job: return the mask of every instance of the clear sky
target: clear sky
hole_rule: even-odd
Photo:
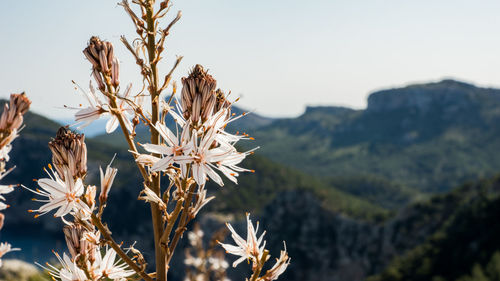
[[[210,69],[222,88],[242,97],[239,105],[270,116],[296,116],[303,112],[306,105],[343,105],[359,108],[365,107],[367,95],[374,90],[417,82],[435,81],[444,78],[454,78],[484,86],[500,87],[500,1],[422,0],[414,1],[392,0],[246,0],[175,0],[171,16],[179,9],[183,11],[183,18],[174,28],[167,42],[168,54],[162,66],[166,72],[176,55],[184,55],[184,60],[177,72],[177,80],[198,62]],[[17,0],[13,1],[0,1],[0,97],[7,97],[9,93],[24,90],[32,97],[34,110],[54,118],[67,118],[73,113],[62,109],[62,105],[76,105],[85,101],[73,88],[71,79],[86,87],[90,78],[90,64],[85,60],[81,51],[92,34],[115,43],[122,66],[122,83],[133,82],[136,90],[140,84],[136,66],[119,41],[119,36],[125,34],[130,40],[134,33],[129,19],[114,0]]]

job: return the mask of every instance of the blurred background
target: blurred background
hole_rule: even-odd
[[[500,165],[500,30],[499,1],[341,1],[333,0],[295,1],[176,0],[170,16],[180,9],[184,15],[167,40],[167,53],[160,67],[167,72],[178,54],[185,57],[174,78],[178,81],[197,63],[207,67],[223,89],[232,91],[233,98],[241,97],[233,112],[254,112],[232,124],[231,130],[245,131],[256,139],[240,145],[242,149],[262,147],[242,165],[257,171],[253,174],[241,175],[238,186],[228,183],[222,188],[214,185],[208,189],[216,196],[199,219],[207,237],[229,220],[244,232],[244,213],[250,211],[267,231],[267,243],[273,257],[277,256],[285,240],[292,262],[281,280],[343,281],[422,280],[443,281],[500,280]],[[122,34],[133,40],[134,31],[129,19],[114,0],[1,1],[0,34],[0,98],[7,99],[12,92],[26,91],[33,103],[20,137],[14,141],[9,164],[18,166],[1,184],[21,183],[34,188],[33,179],[44,177],[42,169],[51,159],[47,143],[61,125],[72,124],[74,111],[63,108],[87,102],[70,80],[86,88],[90,79],[90,66],[81,52],[92,34],[115,43],[122,70],[122,83],[131,82],[137,92],[143,87],[135,63],[118,40]],[[119,171],[105,215],[113,233],[127,244],[136,241],[147,257],[153,257],[149,206],[135,200],[141,187],[140,179],[119,133],[105,135],[104,121],[99,120],[84,130],[89,150],[89,183],[98,184],[98,167],[107,165],[116,152]],[[29,263],[51,261],[51,250],[64,251],[65,245],[60,225],[50,215],[35,219],[26,211],[35,207],[29,192],[19,189],[7,195],[6,225],[0,234],[1,239],[23,249],[4,257],[21,259]],[[230,270],[231,280],[244,280],[244,269]],[[171,271],[170,280],[183,280],[183,270]],[[178,251],[174,266],[183,267],[183,251]],[[139,132],[138,142],[145,139]]]

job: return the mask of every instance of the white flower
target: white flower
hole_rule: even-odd
[[[38,184],[42,190],[38,189],[35,190],[27,189],[40,196],[47,197],[47,199],[34,199],[34,201],[46,203],[38,209],[29,211],[40,213],[35,216],[36,217],[47,213],[54,209],[58,209],[54,215],[56,217],[62,217],[70,213],[80,213],[90,214],[91,212],[90,208],[80,199],[84,192],[84,186],[82,180],[79,178],[75,181],[67,169],[64,170],[65,176],[65,181],[61,180],[57,173],[52,172],[53,176],[47,172],[50,178],[44,178],[37,180]]]
[[[125,93],[121,96],[118,97],[119,101],[117,102],[117,106],[120,113],[123,117],[126,127],[129,132],[132,132],[133,128],[132,124],[127,116],[135,111],[133,109],[127,100],[130,98],[132,84],[129,84],[125,90]],[[106,132],[111,133],[115,131],[119,124],[118,116],[112,114],[106,125]]]
[[[286,249],[286,245],[285,243],[284,250],[281,251],[280,256],[276,261],[275,265],[270,269],[269,269],[263,277],[262,276],[263,280],[268,281],[276,280],[286,269],[290,263],[290,259],[291,260],[288,256]]]
[[[165,145],[145,144],[143,146],[146,151],[163,155],[163,158],[146,158],[154,163],[151,168],[152,171],[163,171],[169,168],[172,163],[184,164],[187,162],[192,161],[193,157],[187,156],[193,148],[193,143],[189,139],[189,124],[184,128],[179,139],[165,124],[158,122],[154,126],[154,127],[165,142]],[[140,157],[137,161],[145,160],[145,157]]]
[[[195,217],[201,209],[203,207],[209,202],[216,197],[214,196],[213,196],[206,198],[207,190],[203,187],[205,186],[199,186],[197,196],[196,201],[192,209],[191,211],[190,209],[191,216]]]
[[[215,271],[223,271],[228,268],[229,265],[228,264],[224,259],[217,257],[209,257],[208,260],[211,269]]]
[[[93,264],[93,271],[95,275],[101,278],[105,277],[113,280],[117,280],[128,277],[136,273],[132,270],[126,270],[127,266],[119,257],[117,260],[116,256],[117,254],[115,250],[111,248],[107,248],[105,253],[102,258],[100,253],[97,253],[96,258]]]
[[[90,90],[89,92],[84,91],[81,87],[77,86],[84,94],[89,104],[89,106],[83,109],[78,110],[75,114],[75,120],[78,124],[82,124],[77,128],[79,129],[83,128],[87,126],[94,121],[100,118],[104,114],[108,114],[108,110],[103,108],[107,105],[101,101],[98,97],[91,82],[89,86]]]
[[[5,199],[2,194],[6,194],[11,192],[14,190],[13,185],[0,185],[0,200],[5,200]],[[3,210],[9,207],[10,206],[0,201],[0,210]]]
[[[9,243],[3,242],[1,243],[0,244],[0,268],[2,265],[2,261],[1,259],[6,253],[14,251],[18,251],[22,249],[18,248],[11,248],[11,245]]]
[[[9,135],[5,136],[4,137],[2,141],[0,143],[0,160],[5,160],[5,162],[9,162],[10,158],[9,154],[12,148],[12,147],[11,143],[19,136],[18,133],[18,129],[16,128],[12,128],[10,132],[4,132],[4,134],[9,133]],[[19,120],[22,120],[22,116],[21,119]],[[2,117],[4,116],[3,114]]]
[[[193,177],[198,185],[205,185],[207,176],[209,177],[222,187],[224,184],[221,177],[213,169],[218,169],[229,179],[234,182],[237,183],[238,172],[251,171],[237,166],[251,151],[243,153],[239,152],[232,146],[227,143],[212,149],[213,144],[216,143],[217,131],[214,127],[205,133],[198,146],[197,142],[197,138],[194,138],[195,148],[193,152],[195,160],[192,164]]]
[[[204,262],[204,260],[198,257],[194,257],[190,255],[188,255],[185,259],[184,261],[185,265],[190,266],[196,267],[200,267]]]
[[[5,199],[2,194],[7,194],[13,191],[14,190],[13,185],[0,185],[0,198],[1,200],[5,200]]]
[[[62,267],[60,269],[47,263],[47,267],[40,266],[46,269],[53,278],[56,278],[62,281],[85,281],[89,279],[86,276],[84,271],[79,268],[78,267],[75,262],[71,261],[70,257],[64,253],[62,259],[58,254],[54,252],[58,260]]]
[[[106,168],[105,174],[100,166],[99,170],[100,168],[101,187],[100,198],[101,202],[105,202],[107,199],[109,192],[114,181],[116,175],[118,171],[118,169],[114,168],[111,167],[111,163],[113,162],[114,158],[114,156],[110,163]]]
[[[188,239],[191,245],[191,246],[195,247],[201,245],[202,239],[204,235],[204,233],[199,227],[195,227],[195,229],[189,232],[188,233]]]
[[[140,193],[144,195],[138,197],[138,199],[143,200],[147,202],[153,202],[157,204],[161,210],[166,210],[167,206],[166,205],[163,201],[154,191],[147,187],[146,186],[142,192]]]
[[[10,159],[9,154],[12,148],[13,147],[9,144],[6,144],[6,145],[0,148],[0,159],[5,159],[5,160],[7,163]]]
[[[265,232],[263,232],[258,239],[256,233],[258,230],[258,222],[255,230],[250,219],[250,214],[247,213],[247,238],[246,240],[237,234],[233,227],[228,223],[226,224],[228,228],[231,232],[231,236],[236,243],[236,245],[223,244],[219,242],[226,251],[228,253],[239,256],[241,257],[233,263],[233,267],[235,267],[246,259],[252,260],[255,264],[260,259],[263,253],[265,246],[265,240],[262,246],[261,246]]]
[[[110,112],[108,103],[103,102],[99,99],[95,90],[90,82],[90,91],[87,92],[80,88],[89,103],[88,107],[78,110],[75,114],[75,118],[76,124],[81,124],[78,129],[84,128],[94,121],[105,115],[110,115],[110,118],[106,124],[106,132],[111,133],[115,131],[119,124],[118,117]],[[130,98],[132,84],[129,84],[125,90],[124,94],[122,96],[118,96],[117,109],[124,119],[126,128],[131,132],[132,132],[133,127],[127,115],[133,114],[134,110],[128,101]],[[133,99],[138,102],[143,101],[139,96]]]

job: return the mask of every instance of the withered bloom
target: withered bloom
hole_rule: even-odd
[[[64,180],[65,173],[64,172],[64,166],[74,178],[79,178],[84,179],[87,173],[87,151],[84,134],[78,134],[73,132],[65,127],[61,127],[58,131],[56,137],[49,142],[49,147],[53,154],[52,161],[59,176]]]
[[[202,123],[210,117],[214,111],[217,100],[215,91],[216,87],[216,80],[200,65],[196,65],[188,76],[189,77],[182,78],[182,85],[183,83],[181,102],[183,110],[183,115],[186,120],[191,119],[194,124],[198,124],[201,119]]]
[[[109,42],[105,41],[101,41],[97,36],[92,36],[89,41],[88,46],[82,51],[86,57],[91,63],[93,67],[93,75],[97,83],[100,90],[105,91],[105,83],[110,83],[116,88],[119,84],[119,64],[118,60],[114,55],[113,45]]]

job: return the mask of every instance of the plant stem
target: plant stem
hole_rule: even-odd
[[[133,138],[130,134],[126,127],[123,115],[118,112],[113,112],[113,113],[117,118],[119,122],[124,136],[129,146],[129,150],[133,152],[132,154],[134,158],[134,159],[138,157],[138,152],[133,140]],[[146,182],[146,185],[149,185],[150,179],[146,170],[143,165],[140,164],[136,162],[137,165],[145,182]],[[110,104],[112,108],[117,110],[118,111],[120,110],[117,105],[116,100],[115,94],[113,93],[111,94],[110,95]],[[108,85],[108,88],[110,88],[110,85]]]
[[[115,241],[114,241],[108,228],[102,224],[101,220],[94,214],[91,216],[92,222],[99,230],[104,239],[108,242],[115,251],[128,266],[129,266],[146,281],[155,281],[131,259],[127,255]]]
[[[158,84],[157,54],[156,49],[156,28],[153,10],[153,1],[148,1],[146,5],[147,41],[147,47],[151,72],[149,91],[151,96],[152,114],[152,125],[150,125],[151,135],[151,143],[156,145],[160,144],[159,133],[152,126],[160,120],[159,111],[160,103],[159,99]],[[161,281],[166,281],[165,251],[160,244],[160,240],[163,229],[163,224],[160,210],[156,204],[151,203],[152,220],[154,231],[156,272],[157,276],[156,280]],[[160,197],[160,186],[161,174],[157,173],[152,175],[152,184],[151,189]],[[154,154],[157,158],[161,155]]]
[[[258,265],[256,269],[252,275],[250,279],[250,281],[256,281],[258,278],[267,259],[269,252],[268,250],[264,250],[264,252],[261,259],[258,261]]]
[[[190,205],[193,198],[194,190],[196,186],[194,183],[189,189],[187,198],[184,202],[183,212],[182,213],[181,218],[178,225],[171,243],[169,246],[168,255],[166,259],[166,264],[168,265],[174,253],[176,246],[185,230],[187,224],[190,220],[188,217],[189,205]]]

